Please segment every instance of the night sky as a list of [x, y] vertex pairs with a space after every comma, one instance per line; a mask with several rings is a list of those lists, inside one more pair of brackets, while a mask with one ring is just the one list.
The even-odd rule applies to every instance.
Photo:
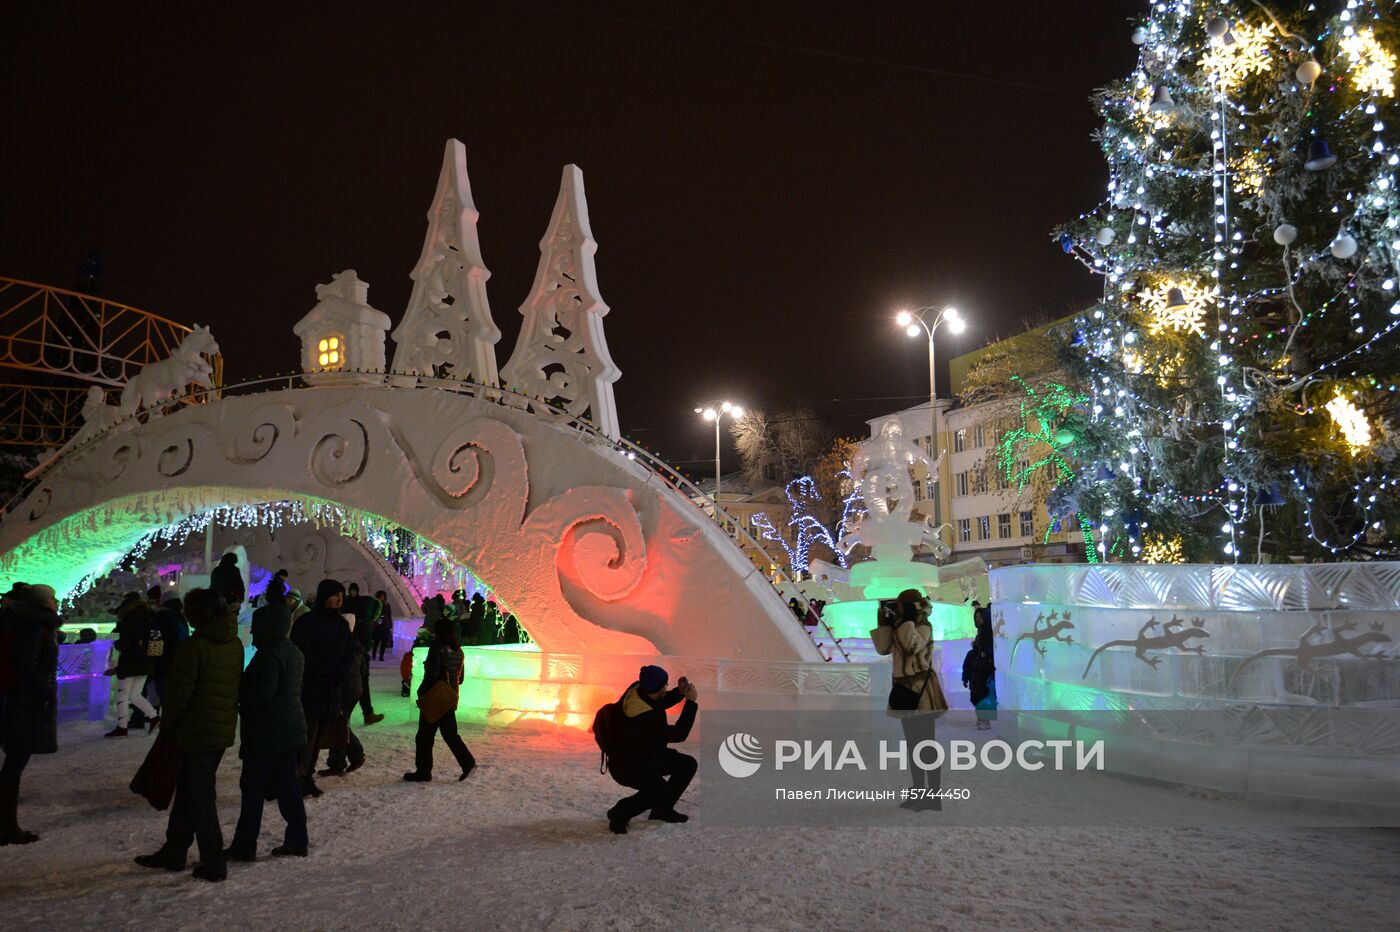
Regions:
[[1122, 0], [1010, 3], [608, 3], [490, 1], [367, 5], [241, 5], [263, 13], [194, 20], [186, 7], [22, 5], [0, 37], [8, 123], [0, 153], [0, 274], [73, 288], [80, 257], [96, 248], [105, 260], [101, 294], [184, 322], [209, 323], [224, 349], [228, 381], [293, 369], [299, 361], [291, 327], [315, 302], [314, 285], [349, 267], [370, 284], [370, 302], [398, 322], [406, 304], [446, 138], [465, 142], [494, 316], [503, 333], [497, 360], [509, 358], [564, 162], [583, 168], [611, 351], [623, 374], [615, 389], [624, 432], [697, 475], [706, 473], [714, 433], [691, 409], [719, 396], [771, 411], [805, 402], [849, 434], [864, 432], [864, 419], [927, 397], [926, 349], [892, 324], [901, 304], [956, 303], [973, 326], [961, 337], [939, 335], [942, 360], [1018, 329], [1023, 318], [1065, 313], [1094, 299], [1099, 283], [1048, 239], [1049, 228], [1096, 204], [1107, 180], [1088, 97], [1093, 88], [1131, 71], [1136, 51], [1127, 38], [1140, 5]]

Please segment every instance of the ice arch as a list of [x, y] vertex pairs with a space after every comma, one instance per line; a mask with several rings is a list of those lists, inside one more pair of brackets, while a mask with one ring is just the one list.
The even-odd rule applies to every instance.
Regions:
[[524, 620], [543, 650], [576, 653], [640, 653], [785, 661], [822, 659], [777, 594], [745, 556], [681, 494], [605, 439], [524, 403], [511, 405], [507, 394], [457, 383], [455, 387], [344, 386], [283, 389], [237, 396], [138, 423], [133, 418], [57, 461], [25, 497], [0, 516], [0, 586], [17, 579], [51, 582], [61, 589], [116, 557], [148, 531], [211, 507], [297, 498], [320, 499], [383, 517], [431, 541], [489, 582]]

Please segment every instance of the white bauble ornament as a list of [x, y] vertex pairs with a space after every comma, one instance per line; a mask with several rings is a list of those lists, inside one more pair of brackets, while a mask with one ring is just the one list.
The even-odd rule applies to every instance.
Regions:
[[1352, 257], [1358, 251], [1358, 244], [1354, 237], [1343, 232], [1335, 238], [1330, 245], [1330, 251], [1336, 258], [1345, 259]]
[[1147, 40], [1147, 30], [1140, 26], [1134, 29], [1130, 36], [1132, 43], [1139, 46], [1144, 44]]
[[1216, 17], [1207, 22], [1206, 29], [1211, 38], [1217, 40], [1222, 38], [1229, 29], [1229, 22], [1223, 17]]
[[1276, 243], [1283, 246], [1289, 246], [1297, 239], [1298, 232], [1296, 227], [1288, 223], [1282, 223], [1273, 231], [1273, 237]]
[[1322, 68], [1316, 61], [1310, 60], [1299, 65], [1296, 71], [1296, 77], [1299, 83], [1311, 86], [1322, 73]]
[[1096, 232], [1096, 242], [1102, 246], [1107, 246], [1115, 240], [1116, 233], [1114, 229], [1110, 227], [1103, 227]]

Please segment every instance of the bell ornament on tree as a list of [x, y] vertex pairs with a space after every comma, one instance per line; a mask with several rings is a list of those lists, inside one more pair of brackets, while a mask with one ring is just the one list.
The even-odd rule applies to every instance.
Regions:
[[1164, 85], [1160, 85], [1156, 88], [1154, 99], [1149, 108], [1152, 112], [1162, 112], [1171, 111], [1176, 106], [1168, 88]]
[[1212, 39], [1219, 40], [1223, 38], [1229, 30], [1229, 23], [1227, 19], [1223, 17], [1215, 17], [1208, 21], [1206, 25], [1206, 30], [1208, 34]]
[[1105, 226], [1098, 230], [1095, 238], [1097, 243], [1102, 246], [1106, 246], [1112, 243], [1115, 238], [1116, 233], [1113, 228]]
[[1315, 83], [1317, 79], [1322, 73], [1322, 68], [1319, 63], [1314, 60], [1310, 60], [1302, 63], [1298, 66], [1295, 75], [1299, 83], [1305, 85], [1310, 86]]
[[1137, 26], [1132, 32], [1130, 37], [1132, 44], [1140, 46], [1146, 43], [1148, 36], [1147, 30], [1141, 26]]
[[1186, 309], [1189, 305], [1182, 289], [1178, 287], [1173, 287], [1168, 290], [1165, 307], [1164, 309], [1169, 312], [1176, 312]]
[[1318, 139], [1310, 143], [1304, 168], [1309, 171], [1321, 171], [1329, 168], [1336, 163], [1337, 157], [1332, 151], [1326, 140]]
[[1297, 228], [1291, 224], [1285, 222], [1278, 225], [1273, 232], [1273, 237], [1276, 243], [1283, 246], [1288, 246], [1295, 242], [1297, 238], [1298, 232]]

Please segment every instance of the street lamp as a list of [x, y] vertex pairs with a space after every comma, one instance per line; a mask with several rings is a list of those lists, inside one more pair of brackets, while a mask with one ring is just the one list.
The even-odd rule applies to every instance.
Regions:
[[744, 416], [743, 408], [728, 401], [710, 403], [694, 409], [696, 414], [701, 414], [706, 421], [712, 421], [715, 426], [715, 483], [713, 497], [717, 520], [719, 517], [720, 472], [721, 466], [721, 422], [726, 414], [733, 421]]
[[[931, 420], [930, 461], [934, 460], [938, 441], [937, 424], [938, 417], [936, 375], [936, 347], [935, 336], [940, 326], [945, 324], [953, 334], [962, 333], [967, 327], [956, 307], [946, 306], [927, 306], [899, 311], [895, 318], [898, 325], [905, 328], [908, 337], [917, 338], [922, 332], [927, 338], [929, 365]], [[934, 494], [934, 525], [941, 525], [941, 495]]]

